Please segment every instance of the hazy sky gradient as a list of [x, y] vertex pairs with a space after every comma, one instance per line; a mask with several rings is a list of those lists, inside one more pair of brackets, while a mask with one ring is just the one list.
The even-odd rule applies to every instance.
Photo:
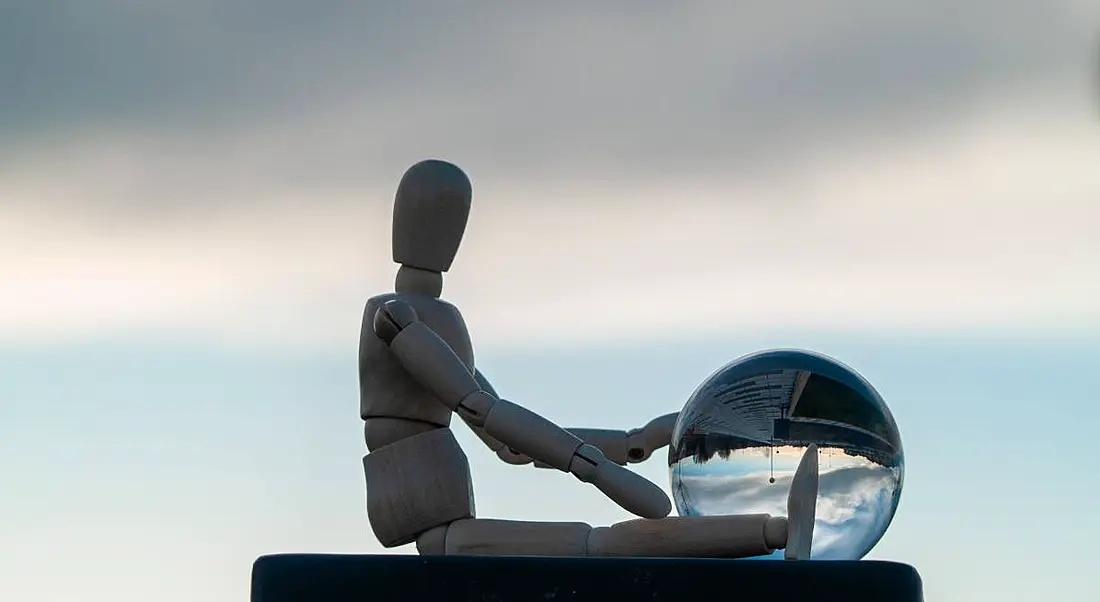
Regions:
[[[273, 2], [192, 0], [161, 5], [122, 0], [47, 3], [25, 0], [0, 6], [0, 439], [5, 480], [0, 497], [0, 591], [20, 600], [242, 599], [252, 557], [274, 551], [378, 551], [365, 523], [354, 360], [363, 300], [392, 286], [388, 223], [394, 188], [405, 167], [426, 156], [453, 160], [470, 172], [476, 195], [467, 238], [444, 288], [471, 325], [480, 365], [501, 393], [565, 424], [630, 428], [678, 407], [705, 376], [735, 355], [780, 344], [812, 347], [851, 363], [881, 389], [899, 421], [910, 464], [901, 513], [875, 556], [913, 562], [924, 574], [930, 599], [1095, 600], [1098, 584], [1085, 560], [1098, 526], [1084, 511], [1100, 488], [1085, 463], [1094, 452], [1074, 427], [1098, 419], [1088, 375], [1100, 356], [1100, 135], [1096, 76], [1100, 4], [1087, 0], [935, 2], [912, 7], [861, 0], [799, 4], [702, 2], [589, 4]], [[500, 465], [463, 431], [476, 472], [479, 512], [486, 516], [611, 522], [624, 517], [592, 490], [562, 475]], [[640, 471], [667, 486], [659, 458]]]

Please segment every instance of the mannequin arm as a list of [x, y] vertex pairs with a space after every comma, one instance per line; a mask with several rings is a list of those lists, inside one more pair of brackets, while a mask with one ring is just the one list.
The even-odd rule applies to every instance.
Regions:
[[[671, 434], [679, 414], [671, 413], [659, 417], [651, 421], [644, 426], [630, 431], [583, 428], [567, 428], [566, 430], [587, 444], [597, 448], [611, 461], [621, 465], [644, 462], [656, 451], [670, 444]], [[472, 424], [464, 418], [464, 421], [489, 449], [497, 454], [499, 458], [510, 464], [519, 465], [532, 463], [531, 458], [522, 454], [487, 435], [484, 430]], [[475, 378], [482, 389], [492, 395], [499, 397], [489, 381], [480, 371], [475, 371]], [[533, 464], [539, 468], [552, 468], [548, 465], [537, 461]]]
[[[677, 412], [658, 417], [642, 427], [629, 431], [581, 428], [571, 428], [567, 430], [587, 443], [600, 449], [609, 460], [621, 465], [644, 462], [656, 451], [669, 445], [673, 428], [678, 417]], [[503, 445], [493, 450], [505, 461], [512, 464], [522, 464], [533, 463], [530, 458]], [[535, 466], [541, 468], [549, 468], [545, 463], [534, 461]]]
[[414, 308], [407, 303], [391, 299], [375, 313], [373, 324], [375, 334], [384, 341], [408, 373], [467, 423], [482, 429], [483, 434], [533, 459], [592, 484], [625, 509], [645, 518], [666, 517], [671, 510], [671, 503], [661, 488], [640, 476], [608, 460], [601, 451], [542, 417], [514, 403], [500, 399], [483, 388], [446, 342], [420, 320]]

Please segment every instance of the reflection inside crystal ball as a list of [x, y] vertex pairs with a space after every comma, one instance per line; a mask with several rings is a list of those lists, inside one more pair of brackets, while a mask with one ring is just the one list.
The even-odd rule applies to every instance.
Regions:
[[[869, 383], [850, 368], [827, 356], [800, 350], [770, 350], [735, 360], [709, 377], [691, 396], [675, 427], [669, 456], [671, 489], [680, 516], [759, 514], [786, 516], [789, 486], [803, 453], [810, 444], [818, 444], [819, 484], [811, 559], [853, 560], [864, 557], [884, 535], [896, 511], [903, 483], [904, 459], [898, 428], [886, 404]], [[765, 558], [783, 558], [779, 550]]]

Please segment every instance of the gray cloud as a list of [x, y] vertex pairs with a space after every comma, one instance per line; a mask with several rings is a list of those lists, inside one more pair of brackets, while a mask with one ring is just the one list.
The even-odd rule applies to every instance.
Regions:
[[[660, 170], [690, 175], [761, 167], [778, 154], [789, 168], [793, 149], [863, 134], [890, 136], [907, 116], [946, 113], [1000, 90], [1020, 91], [1086, 77], [1095, 7], [1071, 0], [885, 5], [867, 0], [791, 5], [716, 2], [583, 4], [373, 2], [197, 1], [164, 6], [124, 0], [47, 3], [26, 0], [0, 8], [0, 81], [5, 82], [0, 117], [0, 167], [23, 159], [31, 145], [48, 154], [74, 136], [123, 136], [149, 184], [135, 187], [145, 203], [152, 188], [164, 204], [182, 201], [196, 185], [233, 191], [261, 178], [271, 185], [352, 189], [380, 179], [390, 182], [408, 163], [427, 154], [453, 157], [478, 174], [510, 173], [552, 177], [623, 177]], [[118, 191], [88, 201], [128, 197]]]
[[[110, 0], [93, 0], [88, 2], [52, 3], [26, 2], [6, 5], [0, 31], [6, 47], [0, 67], [9, 85], [4, 127], [27, 125], [36, 127], [69, 126], [91, 121], [139, 123], [146, 120], [181, 119], [192, 125], [220, 117], [247, 118], [274, 108], [286, 110], [311, 97], [322, 97], [341, 84], [332, 77], [342, 71], [380, 81], [390, 79], [400, 63], [397, 32], [390, 28], [395, 15], [383, 6], [367, 10], [366, 5], [353, 3], [305, 5], [291, 2], [192, 2], [170, 5]], [[408, 31], [408, 41], [416, 44], [415, 31]]]
[[[815, 548], [824, 553], [823, 558], [849, 558], [863, 552], [864, 548], [875, 543], [887, 527], [893, 515], [894, 476], [890, 470], [877, 465], [869, 464], [821, 470], [815, 529]], [[781, 516], [786, 515], [786, 498], [793, 474], [778, 475], [774, 484], [769, 484], [767, 472], [736, 476], [716, 472], [704, 472], [680, 477], [684, 490], [679, 494], [691, 500], [696, 511], [704, 515], [739, 513], [765, 513]], [[710, 467], [714, 471], [722, 469]]]

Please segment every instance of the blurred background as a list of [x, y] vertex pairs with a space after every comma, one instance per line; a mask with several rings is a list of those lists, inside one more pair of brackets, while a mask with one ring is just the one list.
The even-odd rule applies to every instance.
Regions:
[[[366, 523], [356, 365], [361, 310], [367, 297], [393, 288], [388, 226], [394, 189], [407, 166], [429, 156], [455, 161], [470, 173], [476, 191], [469, 230], [443, 292], [467, 317], [481, 369], [500, 393], [564, 425], [630, 429], [681, 407], [697, 384], [730, 359], [764, 347], [799, 346], [834, 355], [864, 374], [883, 394], [899, 423], [908, 458], [905, 488], [893, 527], [869, 557], [910, 562], [923, 573], [928, 600], [1097, 600], [1100, 584], [1090, 558], [1100, 527], [1091, 509], [1100, 490], [1089, 433], [1100, 416], [1090, 378], [1100, 356], [1100, 134], [1097, 97], [1100, 5], [1092, 0], [875, 2], [384, 2], [1, 0], [0, 28], [0, 597], [14, 601], [244, 600], [254, 557], [275, 552], [382, 553]], [[504, 465], [457, 425], [473, 466], [479, 516], [608, 524], [628, 517], [594, 490], [561, 473]], [[668, 488], [668, 467], [660, 453], [638, 470]]]

